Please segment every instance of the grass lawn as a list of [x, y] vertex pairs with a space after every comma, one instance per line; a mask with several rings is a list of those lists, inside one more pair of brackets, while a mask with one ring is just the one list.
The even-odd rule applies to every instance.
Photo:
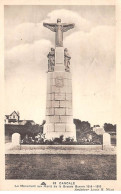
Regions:
[[6, 161], [5, 159], [6, 167], [6, 179], [33, 179], [38, 180], [36, 179], [51, 180], [115, 180], [116, 178], [116, 156], [114, 155], [33, 155], [35, 154], [29, 155], [22, 155], [16, 154], [18, 155], [12, 154], [14, 155], [6, 155]]

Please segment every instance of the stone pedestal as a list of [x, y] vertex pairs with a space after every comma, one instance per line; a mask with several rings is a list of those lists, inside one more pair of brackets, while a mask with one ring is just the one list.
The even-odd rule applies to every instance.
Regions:
[[57, 72], [65, 71], [64, 60], [64, 48], [62, 47], [56, 47], [55, 52], [55, 69], [53, 69]]
[[111, 141], [110, 134], [106, 133], [104, 133], [103, 136], [103, 149], [106, 149], [111, 147]]
[[73, 117], [72, 98], [72, 76], [70, 72], [66, 72], [65, 70], [64, 61], [64, 48], [62, 47], [57, 47], [55, 50], [55, 67], [53, 72], [48, 72], [47, 77], [47, 92], [46, 111], [46, 124], [44, 125], [44, 129], [43, 133], [45, 134], [46, 139], [53, 139], [62, 135], [66, 138], [70, 137], [76, 140], [76, 131], [75, 126], [73, 123]]
[[15, 133], [13, 134], [12, 135], [12, 144], [15, 145], [20, 145], [21, 138], [19, 133]]

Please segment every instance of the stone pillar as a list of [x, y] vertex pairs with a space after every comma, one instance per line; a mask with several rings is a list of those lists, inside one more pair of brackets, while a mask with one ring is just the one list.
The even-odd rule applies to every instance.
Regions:
[[60, 72], [60, 71], [64, 72], [65, 71], [64, 60], [64, 48], [62, 47], [56, 47], [55, 52], [55, 72]]
[[16, 145], [20, 145], [21, 138], [19, 133], [15, 133], [13, 134], [12, 135], [12, 144]]
[[110, 134], [106, 133], [104, 133], [103, 136], [103, 149], [110, 148], [111, 146], [111, 141]]
[[55, 50], [55, 67], [53, 72], [48, 72], [47, 75], [47, 92], [46, 111], [46, 124], [44, 125], [44, 129], [43, 133], [45, 134], [46, 139], [53, 139], [62, 135], [66, 138], [68, 137], [73, 138], [76, 140], [76, 131], [75, 126], [73, 123], [73, 116], [72, 97], [72, 77], [71, 72], [67, 72], [65, 71], [64, 58], [64, 48], [62, 47], [56, 47]]

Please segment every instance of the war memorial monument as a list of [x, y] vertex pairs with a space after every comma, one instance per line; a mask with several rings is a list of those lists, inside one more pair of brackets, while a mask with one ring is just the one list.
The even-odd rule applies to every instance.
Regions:
[[46, 116], [46, 124], [44, 125], [44, 129], [43, 133], [45, 134], [46, 139], [51, 139], [51, 140], [62, 135], [63, 135], [64, 138], [73, 138], [76, 142], [76, 129], [74, 124], [73, 123], [73, 117], [72, 96], [72, 76], [70, 66], [70, 60], [71, 58], [68, 52], [68, 49], [63, 47], [63, 33], [75, 27], [74, 26], [73, 22], [72, 24], [61, 23], [61, 19], [57, 19], [57, 23], [43, 23], [44, 27], [48, 28], [49, 29], [53, 32], [55, 32], [55, 48], [51, 48], [51, 50], [47, 56], [48, 58], [48, 64], [47, 81], [47, 85]]
[[[39, 3], [39, 5], [7, 5], [3, 6], [4, 23], [4, 37], [5, 49], [4, 47], [5, 74], [3, 82], [5, 82], [4, 102], [3, 113], [5, 109], [6, 114], [1, 123], [2, 124], [1, 131], [3, 134], [1, 142], [1, 157], [3, 161], [1, 167], [1, 184], [2, 188], [10, 190], [57, 190], [92, 191], [113, 190], [119, 177], [117, 154], [118, 149], [117, 136], [118, 129], [116, 125], [109, 122], [115, 120], [115, 99], [115, 50], [115, 6], [94, 5], [84, 5], [68, 2], [65, 4], [54, 4], [50, 2], [47, 4]], [[73, 108], [73, 97], [75, 97], [76, 103]], [[72, 80], [74, 72], [76, 76]], [[78, 90], [78, 95], [74, 90]], [[73, 53], [73, 62], [71, 60]], [[62, 38], [68, 37], [66, 40]]]

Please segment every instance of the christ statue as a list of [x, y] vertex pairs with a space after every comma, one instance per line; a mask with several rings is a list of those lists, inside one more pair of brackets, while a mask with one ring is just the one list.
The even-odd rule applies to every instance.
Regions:
[[55, 32], [55, 46], [58, 47], [63, 47], [63, 32], [65, 32], [73, 28], [74, 28], [75, 24], [71, 23], [72, 24], [61, 23], [61, 19], [57, 19], [57, 23], [43, 23], [44, 27], [46, 27], [52, 31]]

